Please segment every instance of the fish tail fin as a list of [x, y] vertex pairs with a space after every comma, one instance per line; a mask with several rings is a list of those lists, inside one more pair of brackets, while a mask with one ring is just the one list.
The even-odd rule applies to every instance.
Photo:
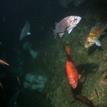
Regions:
[[69, 46], [65, 46], [65, 52], [68, 60], [71, 60], [71, 50]]

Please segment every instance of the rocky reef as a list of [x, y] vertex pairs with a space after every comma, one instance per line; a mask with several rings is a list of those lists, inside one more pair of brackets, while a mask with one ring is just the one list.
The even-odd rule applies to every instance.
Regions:
[[[49, 33], [50, 40], [47, 41], [47, 43], [46, 47], [44, 51], [45, 53], [45, 57], [43, 57], [44, 62], [46, 65], [48, 75], [49, 73], [50, 81], [48, 81], [47, 92], [47, 98], [49, 98], [51, 102], [54, 107], [60, 107], [58, 106], [65, 107], [92, 107], [89, 103], [87, 105], [86, 101], [87, 102], [86, 100], [83, 102], [77, 100], [74, 96], [74, 92], [73, 92], [68, 84], [65, 72], [65, 64], [66, 56], [64, 50], [64, 46], [68, 43], [71, 48], [71, 56], [76, 64], [78, 71], [81, 75], [81, 77], [80, 81], [82, 85], [82, 87], [81, 88], [77, 90], [76, 95], [85, 96], [85, 98], [89, 99], [93, 105], [93, 107], [105, 107], [107, 106], [106, 100], [107, 96], [107, 84], [106, 86], [107, 80], [107, 45], [106, 47], [107, 42], [106, 31], [101, 40], [102, 46], [101, 48], [95, 47], [97, 46], [92, 47], [89, 49], [88, 50], [84, 48], [84, 42], [89, 32], [91, 27], [98, 22], [102, 21], [101, 20], [99, 14], [94, 14], [90, 12], [89, 13], [84, 15], [83, 18], [83, 19], [78, 26], [70, 35], [66, 34], [65, 34], [63, 38], [58, 38], [54, 39], [53, 36], [55, 36], [51, 33]], [[82, 98], [81, 96], [81, 100], [84, 100], [83, 96]], [[44, 59], [46, 58], [47, 60]]]
[[[101, 39], [102, 47], [100, 48], [94, 46], [89, 49], [88, 50], [84, 48], [84, 43], [87, 36], [90, 30], [96, 23], [101, 21], [99, 14], [94, 14], [91, 12], [89, 12], [83, 16], [82, 17], [83, 19], [77, 27], [70, 33], [72, 34], [65, 34], [63, 38], [54, 38], [54, 34], [51, 30], [47, 32], [48, 39], [46, 39], [42, 42], [41, 42], [39, 50], [40, 52], [36, 60], [34, 61], [28, 60], [32, 61], [27, 64], [31, 67], [25, 70], [29, 71], [23, 74], [25, 75], [26, 74], [25, 78], [24, 87], [27, 88], [31, 87], [32, 89], [36, 88], [37, 90], [41, 89], [36, 87], [38, 86], [34, 84], [39, 80], [37, 80], [38, 76], [35, 77], [30, 71], [32, 69], [37, 71], [38, 67], [40, 70], [42, 67], [42, 70], [48, 78], [47, 83], [44, 90], [39, 93], [38, 98], [41, 96], [41, 92], [43, 95], [45, 92], [45, 100], [48, 100], [48, 103], [50, 103], [50, 106], [55, 107], [106, 107], [107, 105], [106, 98], [107, 100], [107, 50], [106, 31], [105, 33]], [[68, 83], [66, 76], [65, 69], [65, 63], [66, 57], [64, 49], [64, 46], [66, 46], [66, 44], [70, 46], [71, 50], [71, 56], [78, 71], [81, 76], [80, 81], [80, 86], [77, 87], [79, 87], [77, 91], [72, 90]], [[27, 95], [22, 92], [21, 97], [19, 96], [17, 101], [20, 106], [24, 105], [29, 95], [25, 97]], [[30, 91], [31, 96], [29, 97], [34, 98], [37, 93], [36, 92], [32, 90], [33, 91]], [[43, 83], [47, 80], [44, 78], [40, 77], [40, 81], [39, 82], [45, 84]], [[27, 79], [32, 77], [33, 77], [33, 80], [31, 79]], [[43, 102], [43, 98], [39, 101]], [[22, 102], [22, 97], [24, 97], [24, 99]], [[33, 83], [34, 87], [32, 87], [32, 84]], [[28, 83], [31, 83], [29, 86]], [[36, 82], [32, 82], [34, 80]], [[35, 94], [31, 94], [34, 92]], [[32, 99], [32, 103], [34, 102]], [[34, 41], [33, 46], [35, 43]], [[36, 74], [37, 72], [33, 73]], [[26, 80], [27, 84], [26, 86]], [[32, 105], [33, 106], [37, 104]]]
[[[87, 7], [89, 5], [79, 6], [87, 0], [59, 0], [60, 6], [61, 4], [64, 10], [61, 8], [58, 10], [58, 14], [55, 10], [54, 15], [52, 13], [46, 10], [42, 15], [43, 9], [40, 15], [41, 19], [38, 18], [39, 11], [35, 19], [34, 13], [37, 13], [33, 10], [33, 17], [28, 19], [32, 20], [31, 25], [32, 34], [31, 39], [23, 40], [23, 43], [19, 41], [17, 42], [21, 45], [17, 47], [16, 55], [13, 59], [10, 58], [12, 61], [10, 65], [9, 72], [12, 72], [9, 75], [14, 75], [14, 81], [12, 79], [9, 83], [9, 85], [7, 88], [7, 84], [3, 83], [4, 85], [5, 92], [9, 93], [6, 97], [10, 95], [7, 100], [9, 104], [8, 107], [37, 107], [35, 106], [42, 107], [107, 107], [107, 49], [107, 34], [106, 29], [100, 40], [102, 45], [100, 48], [95, 46], [88, 49], [85, 49], [84, 45], [86, 38], [89, 33], [91, 28], [97, 23], [103, 23], [107, 22], [106, 18], [105, 9], [101, 11], [99, 7], [95, 7], [94, 2], [91, 6]], [[62, 16], [65, 17], [69, 15], [78, 15], [82, 17], [81, 21], [73, 31], [69, 34], [65, 33], [62, 38], [57, 37], [55, 38], [53, 31], [53, 23], [57, 22]], [[69, 45], [71, 52], [71, 57], [78, 71], [81, 76], [80, 77], [78, 88], [74, 90], [69, 86], [65, 71], [65, 67], [66, 55], [64, 49], [65, 45]], [[6, 75], [8, 76], [8, 73], [4, 74], [4, 72], [1, 68], [2, 71], [0, 76], [1, 80]], [[73, 4], [75, 7], [74, 9], [70, 9], [73, 7], [69, 4]], [[37, 7], [33, 4], [33, 9], [37, 10], [34, 7]], [[40, 7], [40, 8], [45, 4], [44, 2]], [[51, 3], [49, 0], [49, 4], [47, 2], [48, 6]], [[13, 92], [14, 89], [14, 93], [11, 95], [9, 94]], [[54, 5], [53, 11], [56, 5]], [[9, 79], [13, 77], [10, 76]], [[66, 8], [69, 10], [64, 9]], [[47, 19], [48, 14], [49, 16]], [[7, 76], [6, 81], [7, 83]], [[14, 82], [14, 86], [13, 83]]]

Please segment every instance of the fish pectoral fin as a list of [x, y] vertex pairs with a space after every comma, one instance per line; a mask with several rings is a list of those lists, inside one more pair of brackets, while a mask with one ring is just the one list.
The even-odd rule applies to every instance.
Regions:
[[100, 46], [99, 47], [101, 46], [101, 42], [97, 39], [95, 42], [96, 46]]
[[68, 27], [67, 30], [68, 34], [70, 34], [72, 32], [73, 28], [72, 27]]
[[71, 33], [73, 29], [70, 29], [68, 32], [69, 35]]

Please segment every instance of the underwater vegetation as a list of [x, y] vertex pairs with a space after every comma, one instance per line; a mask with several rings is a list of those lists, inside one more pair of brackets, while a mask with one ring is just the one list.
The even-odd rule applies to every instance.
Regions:
[[[96, 21], [100, 21], [99, 20], [97, 15], [93, 17], [92, 18], [91, 14], [86, 14], [78, 25], [71, 34], [65, 33], [62, 38], [54, 38], [53, 30], [47, 32], [48, 39], [45, 39], [41, 44], [39, 49], [37, 49], [36, 45], [34, 45], [35, 43], [30, 44], [30, 42], [23, 42], [22, 49], [24, 51], [28, 52], [31, 57], [25, 56], [22, 52], [19, 56], [22, 54], [24, 62], [23, 63], [25, 64], [24, 69], [20, 70], [23, 72], [24, 70], [24, 73], [22, 73], [22, 83], [23, 89], [24, 91], [20, 92], [17, 98], [17, 105], [20, 106], [26, 106], [26, 105], [25, 101], [29, 99], [24, 92], [25, 91], [25, 90], [30, 92], [28, 93], [31, 94], [30, 98], [32, 97], [31, 101], [32, 103], [31, 105], [33, 106], [37, 104], [36, 103], [33, 105], [34, 99], [38, 93], [38, 97], [45, 94], [45, 99], [49, 101], [50, 102], [47, 102], [52, 104], [49, 106], [58, 107], [105, 107], [107, 106], [106, 99], [107, 94], [106, 91], [107, 88], [105, 84], [106, 84], [106, 77], [107, 61], [105, 60], [107, 56], [107, 49], [106, 45], [107, 41], [105, 40], [106, 36], [104, 36], [101, 40], [102, 45], [100, 46], [104, 49], [100, 51], [98, 47], [94, 47], [90, 55], [89, 50], [84, 48], [84, 44], [88, 34], [89, 34], [90, 30], [96, 23]], [[66, 76], [65, 67], [66, 55], [64, 47], [66, 46], [67, 44], [71, 50], [70, 56], [71, 56], [73, 63], [78, 71], [78, 73], [80, 77], [76, 90], [74, 90], [69, 86], [68, 81]], [[31, 53], [30, 52], [32, 49], [36, 54], [37, 52], [36, 57], [33, 58]], [[44, 72], [45, 76], [38, 72], [40, 71]], [[40, 50], [38, 55], [38, 51], [33, 50], [35, 49]], [[23, 96], [23, 101], [22, 99], [20, 96]], [[35, 94], [32, 95], [33, 91]], [[42, 99], [41, 102], [43, 101]]]

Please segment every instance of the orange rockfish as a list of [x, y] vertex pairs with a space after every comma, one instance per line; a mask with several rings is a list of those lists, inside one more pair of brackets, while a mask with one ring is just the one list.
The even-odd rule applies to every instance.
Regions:
[[77, 70], [71, 59], [70, 55], [71, 51], [70, 53], [70, 49], [67, 45], [65, 48], [66, 55], [67, 57], [65, 66], [66, 70], [67, 78], [70, 86], [74, 89], [78, 86], [79, 75]]
[[84, 46], [86, 48], [88, 48], [94, 45], [94, 44], [98, 46], [101, 46], [101, 44], [99, 40], [98, 40], [100, 37], [104, 32], [107, 27], [107, 23], [104, 24], [100, 23], [98, 24], [97, 24], [93, 27], [92, 27], [90, 32], [86, 39]]

